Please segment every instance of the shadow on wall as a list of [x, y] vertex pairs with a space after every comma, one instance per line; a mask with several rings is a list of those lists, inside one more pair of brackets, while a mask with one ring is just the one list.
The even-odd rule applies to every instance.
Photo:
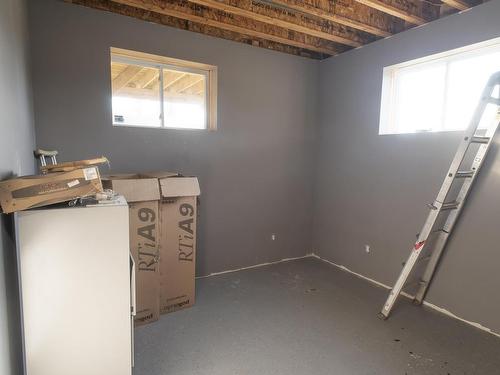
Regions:
[[2, 252], [3, 276], [4, 278], [3, 283], [5, 287], [6, 302], [5, 310], [8, 327], [8, 336], [10, 340], [9, 347], [9, 357], [11, 365], [11, 370], [10, 375], [22, 375], [22, 349], [19, 294], [16, 251], [14, 231], [14, 219], [13, 215], [0, 214], [0, 237]]

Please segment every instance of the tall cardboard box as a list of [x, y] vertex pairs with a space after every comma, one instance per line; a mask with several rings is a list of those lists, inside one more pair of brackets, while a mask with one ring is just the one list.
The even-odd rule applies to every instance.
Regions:
[[135, 320], [137, 326], [158, 320], [160, 311], [159, 233], [160, 229], [159, 225], [160, 221], [159, 208], [160, 192], [158, 178], [143, 178], [139, 175], [123, 174], [103, 177], [103, 184], [105, 188], [111, 189], [125, 197], [129, 205], [130, 250], [136, 265], [136, 291], [137, 311]]
[[197, 200], [200, 193], [199, 183], [196, 177], [184, 177], [176, 174], [159, 172], [153, 173], [141, 174], [142, 176], [158, 178], [161, 196], [160, 211], [160, 310], [162, 314], [179, 310], [193, 305], [195, 300], [195, 273], [197, 214]]

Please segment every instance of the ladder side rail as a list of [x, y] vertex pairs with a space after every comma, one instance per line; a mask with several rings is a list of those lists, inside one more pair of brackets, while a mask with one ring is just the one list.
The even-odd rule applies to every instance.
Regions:
[[412, 249], [409, 257], [388, 297], [388, 298], [381, 311], [381, 317], [386, 318], [388, 317], [411, 272], [421, 253], [436, 221], [437, 217], [441, 211], [441, 208], [454, 180], [454, 177], [460, 166], [464, 158], [470, 143], [471, 138], [475, 131], [482, 116], [482, 113], [486, 107], [487, 102], [483, 100], [479, 104], [473, 119], [480, 119], [475, 122], [471, 122], [467, 130], [469, 134], [471, 131], [471, 136], [466, 136], [456, 152], [451, 166], [444, 181], [437, 198], [434, 203], [433, 208], [429, 213], [416, 242]]
[[438, 194], [435, 201], [434, 206], [439, 209], [445, 201], [446, 197], [455, 178], [456, 173], [459, 169], [462, 162], [466, 154], [472, 140], [476, 132], [483, 114], [488, 104], [492, 94], [494, 87], [487, 86], [484, 91], [470, 123], [466, 130], [461, 142], [458, 148]]
[[482, 92], [480, 99], [469, 124], [464, 133], [463, 141], [459, 145], [442, 186], [437, 196], [436, 201], [438, 206], [444, 202], [455, 177], [455, 175], [459, 168], [464, 158], [468, 148], [476, 132], [487, 105], [496, 101], [492, 96], [495, 89], [500, 83], [500, 71], [491, 76]]
[[476, 172], [464, 182], [456, 198], [459, 203], [458, 207], [449, 214], [443, 227], [444, 231], [441, 232], [435, 244], [434, 249], [426, 269], [424, 272], [420, 286], [415, 296], [414, 302], [417, 304], [421, 304], [427, 292], [442, 254], [446, 245], [448, 239], [463, 208], [465, 201], [476, 178], [483, 164], [486, 155], [491, 145], [494, 135], [498, 128], [499, 124], [495, 121], [496, 125], [488, 129], [487, 135], [490, 137], [490, 141], [486, 144], [480, 145], [470, 169]]
[[422, 251], [433, 227], [439, 213], [439, 210], [431, 210], [429, 213], [427, 218], [415, 244], [411, 251], [410, 255], [387, 299], [380, 314], [383, 319], [388, 317], [410, 274]]
[[[446, 177], [435, 201], [433, 209], [430, 211], [416, 242], [406, 263], [388, 297], [379, 315], [385, 319], [388, 317], [411, 272], [421, 253], [429, 236], [449, 192], [452, 184], [468, 149], [475, 134], [487, 105], [493, 102], [497, 99], [491, 97], [496, 86], [500, 84], [500, 71], [491, 77], [483, 91], [481, 98], [471, 120], [464, 137], [458, 148]], [[491, 137], [486, 146], [481, 144], [480, 148], [484, 146], [486, 151], [491, 143]]]

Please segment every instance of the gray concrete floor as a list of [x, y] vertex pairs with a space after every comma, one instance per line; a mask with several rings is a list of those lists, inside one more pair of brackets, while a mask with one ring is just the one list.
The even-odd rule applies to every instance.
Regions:
[[163, 316], [158, 322], [136, 329], [136, 367], [133, 375], [300, 375], [305, 374], [324, 375], [412, 375], [416, 374], [487, 375], [500, 374], [500, 339], [428, 309], [413, 306], [408, 300], [402, 298], [389, 320], [383, 322], [377, 318], [377, 313], [387, 295], [387, 291], [316, 259], [308, 258], [197, 280], [197, 304], [189, 309]]

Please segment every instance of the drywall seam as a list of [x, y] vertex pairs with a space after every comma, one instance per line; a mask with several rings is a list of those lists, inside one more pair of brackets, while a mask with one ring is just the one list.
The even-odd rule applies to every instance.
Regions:
[[[492, 335], [500, 338], [500, 333], [498, 333], [489, 328], [484, 326], [479, 323], [469, 321], [458, 316], [448, 310], [436, 305], [426, 301], [423, 301], [423, 305], [449, 317], [453, 318], [479, 329]], [[344, 271], [354, 275], [380, 287], [390, 290], [393, 288], [376, 280], [370, 278], [358, 273], [353, 271], [346, 267], [335, 263], [326, 259], [322, 258], [316, 254], [312, 253], [306, 256], [313, 257], [324, 262], [334, 266]], [[405, 297], [413, 300], [414, 296], [404, 292], [400, 293]]]
[[276, 261], [259, 264], [249, 266], [241, 268], [228, 270], [224, 271], [211, 273], [207, 275], [203, 276], [199, 276], [195, 278], [197, 279], [201, 279], [235, 272], [251, 269], [257, 268], [265, 266], [277, 264], [290, 261], [303, 259], [311, 257], [315, 257], [314, 256], [311, 252], [311, 254], [307, 254], [299, 257], [285, 258]]

